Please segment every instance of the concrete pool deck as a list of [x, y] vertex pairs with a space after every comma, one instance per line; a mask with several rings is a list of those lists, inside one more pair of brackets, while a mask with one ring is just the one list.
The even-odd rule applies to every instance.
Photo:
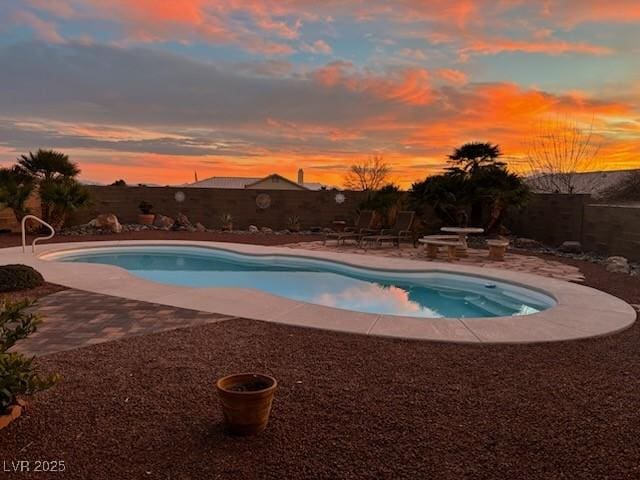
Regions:
[[[187, 241], [109, 241], [50, 244], [39, 246], [36, 254], [22, 252], [20, 247], [0, 249], [0, 264], [23, 263], [32, 266], [41, 272], [47, 281], [80, 290], [134, 300], [234, 317], [240, 317], [299, 326], [363, 334], [440, 341], [478, 343], [522, 343], [556, 341], [591, 337], [613, 333], [632, 326], [636, 317], [636, 311], [622, 300], [598, 290], [552, 278], [501, 269], [443, 263], [368, 255], [239, 244]], [[545, 311], [528, 316], [481, 318], [419, 318], [361, 313], [296, 301], [255, 290], [236, 288], [194, 288], [161, 284], [139, 278], [118, 267], [107, 265], [57, 262], [43, 258], [56, 252], [118, 246], [185, 246], [221, 249], [251, 255], [290, 255], [333, 261], [373, 269], [412, 271], [443, 271], [476, 276], [513, 283], [546, 293], [555, 298], [557, 305]]]

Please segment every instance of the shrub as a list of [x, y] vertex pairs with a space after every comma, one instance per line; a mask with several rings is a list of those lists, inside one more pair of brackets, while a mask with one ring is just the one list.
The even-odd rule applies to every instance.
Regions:
[[220, 218], [222, 225], [223, 230], [227, 230], [231, 231], [233, 228], [233, 218], [231, 214], [229, 213], [222, 213], [220, 217]]
[[61, 177], [63, 178], [45, 179], [40, 181], [39, 188], [39, 192], [42, 206], [46, 205], [46, 211], [48, 216], [46, 220], [56, 229], [62, 228], [71, 213], [90, 204], [90, 195], [89, 190], [73, 178]]
[[19, 340], [25, 338], [32, 333], [35, 332], [40, 319], [36, 314], [26, 312], [26, 309], [32, 306], [36, 302], [27, 299], [13, 302], [7, 301], [0, 303], [0, 353], [3, 353], [10, 349]]
[[288, 229], [293, 232], [297, 232], [300, 230], [301, 226], [300, 218], [296, 215], [292, 215], [287, 218], [287, 221]]
[[44, 284], [44, 279], [40, 273], [27, 265], [16, 264], [14, 265], [8, 265], [0, 266], [0, 292], [14, 291], [33, 288], [40, 286]]
[[142, 214], [147, 215], [151, 214], [153, 210], [153, 205], [146, 201], [141, 201], [138, 207]]
[[10, 208], [13, 212], [16, 220], [19, 224], [23, 217], [30, 213], [27, 203], [29, 197], [33, 191], [35, 186], [34, 180], [17, 167], [11, 168], [0, 168], [0, 208]]
[[19, 353], [10, 353], [6, 352], [19, 340], [23, 339], [35, 331], [40, 320], [39, 315], [27, 311], [35, 302], [28, 300], [13, 302], [3, 302], [0, 306], [0, 414], [7, 410], [10, 405], [14, 404], [18, 396], [28, 396], [51, 387], [61, 378], [57, 375], [42, 377], [35, 371], [34, 358], [28, 358]]
[[409, 192], [409, 204], [419, 215], [423, 215], [428, 211], [428, 207], [432, 208], [440, 220], [448, 225], [467, 226], [468, 222], [468, 207], [470, 203], [471, 193], [470, 183], [464, 175], [443, 174], [428, 177], [424, 181], [414, 183]]
[[41, 377], [36, 371], [33, 362], [36, 357], [28, 358], [21, 354], [17, 353], [2, 353], [0, 356], [0, 412], [6, 411], [8, 407], [15, 403], [18, 396], [29, 396], [52, 387], [59, 379], [58, 375], [53, 375], [46, 377]]
[[[508, 208], [522, 208], [527, 202], [529, 190], [522, 178], [508, 170], [506, 164], [497, 159], [502, 155], [498, 146], [487, 143], [470, 143], [458, 148], [449, 157], [450, 166], [444, 174], [428, 177], [425, 181], [413, 183], [408, 196], [412, 207], [420, 213], [425, 211], [427, 206], [431, 206], [440, 219], [448, 224], [466, 226], [470, 219], [473, 226], [479, 226], [483, 221], [483, 211], [489, 210], [488, 221], [484, 224], [485, 232], [490, 233], [500, 230]], [[470, 210], [471, 219], [468, 214]]]
[[399, 188], [393, 184], [388, 184], [378, 190], [369, 192], [367, 199], [360, 203], [359, 210], [374, 210], [381, 219], [383, 227], [389, 227], [393, 226], [397, 212], [402, 210], [404, 200], [403, 195]]

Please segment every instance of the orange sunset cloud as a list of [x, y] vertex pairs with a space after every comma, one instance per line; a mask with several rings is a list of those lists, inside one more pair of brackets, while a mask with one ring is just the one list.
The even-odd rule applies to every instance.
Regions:
[[19, 0], [0, 7], [0, 63], [0, 164], [11, 164], [20, 153], [39, 148], [63, 149], [82, 165], [84, 179], [106, 183], [122, 177], [131, 183], [179, 184], [193, 180], [193, 175], [259, 175], [277, 172], [293, 178], [298, 168], [304, 168], [308, 179], [340, 186], [349, 164], [373, 155], [382, 155], [392, 166], [395, 181], [405, 187], [443, 168], [447, 153], [463, 142], [478, 140], [499, 143], [513, 169], [527, 174], [522, 158], [536, 126], [548, 119], [562, 119], [593, 128], [599, 145], [598, 169], [638, 168], [640, 145], [640, 8], [635, 1], [610, 2], [598, 1], [493, 2], [488, 0], [383, 1], [235, 0], [182, 0], [168, 3], [148, 0]]

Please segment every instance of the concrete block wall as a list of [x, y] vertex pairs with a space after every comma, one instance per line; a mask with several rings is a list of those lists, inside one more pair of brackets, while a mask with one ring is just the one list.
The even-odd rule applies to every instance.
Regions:
[[640, 206], [630, 206], [600, 205], [594, 204], [585, 206], [584, 217], [584, 231], [582, 243], [586, 249], [609, 255], [620, 255], [636, 261], [640, 261]]
[[581, 241], [582, 236], [584, 207], [592, 201], [590, 195], [542, 194], [533, 194], [524, 209], [510, 212], [506, 224], [513, 232], [519, 236], [535, 239], [549, 245], [556, 246], [565, 241]]
[[[152, 204], [156, 213], [174, 216], [179, 212], [186, 214], [194, 223], [199, 222], [210, 228], [220, 228], [222, 213], [230, 213], [234, 220], [234, 229], [245, 229], [252, 225], [283, 229], [287, 228], [287, 219], [294, 215], [299, 217], [302, 228], [330, 226], [335, 219], [354, 220], [358, 206], [367, 197], [365, 192], [343, 192], [346, 201], [341, 204], [335, 202], [336, 191], [252, 190], [163, 187], [131, 187], [89, 186], [93, 201], [91, 206], [76, 213], [70, 220], [71, 224], [85, 223], [101, 213], [115, 213], [123, 223], [131, 223], [137, 220], [139, 202], [144, 200]], [[533, 194], [526, 209], [510, 212], [506, 224], [515, 235], [536, 239], [553, 247], [569, 240], [580, 241], [586, 249], [609, 255], [621, 255], [636, 261], [640, 260], [640, 206], [595, 205], [589, 195]], [[0, 228], [19, 229], [12, 212], [7, 209], [0, 211]], [[422, 228], [425, 233], [435, 233], [441, 224], [433, 213], [424, 215]], [[268, 209], [260, 209], [256, 204], [256, 196], [267, 193], [272, 201]], [[37, 198], [32, 198], [29, 203], [35, 213], [40, 212]], [[184, 202], [176, 201], [176, 193], [184, 193]]]
[[[330, 226], [332, 221], [336, 219], [353, 220], [357, 207], [367, 194], [360, 192], [342, 192], [345, 197], [344, 203], [340, 204], [335, 201], [336, 191], [263, 190], [245, 189], [224, 189], [161, 187], [132, 187], [90, 186], [93, 201], [91, 206], [77, 213], [70, 221], [75, 224], [87, 222], [100, 213], [115, 213], [123, 223], [135, 222], [139, 213], [138, 206], [141, 201], [146, 201], [154, 205], [154, 213], [163, 214], [173, 217], [180, 212], [188, 216], [193, 223], [199, 222], [209, 228], [221, 228], [220, 216], [224, 213], [231, 213], [235, 229], [246, 229], [249, 225], [266, 226], [275, 229], [287, 229], [287, 219], [294, 215], [299, 217], [302, 228], [317, 226]], [[268, 194], [272, 202], [268, 208], [262, 209], [256, 205], [256, 197], [261, 194]], [[176, 193], [184, 194], [184, 200], [180, 202], [176, 200]]]

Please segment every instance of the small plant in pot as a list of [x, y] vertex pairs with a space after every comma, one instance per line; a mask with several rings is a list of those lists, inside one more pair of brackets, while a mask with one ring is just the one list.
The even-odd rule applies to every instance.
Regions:
[[300, 222], [300, 218], [295, 215], [291, 215], [293, 216], [288, 217], [287, 221], [288, 229], [291, 232], [299, 232], [301, 228]]
[[256, 435], [266, 429], [277, 384], [276, 379], [268, 375], [257, 373], [241, 373], [219, 378], [216, 384], [226, 430], [233, 435], [244, 436]]
[[232, 231], [233, 229], [233, 218], [231, 214], [229, 213], [223, 213], [220, 218], [221, 220], [222, 225], [222, 229], [228, 231]]
[[152, 213], [153, 209], [153, 205], [145, 201], [141, 201], [138, 207], [141, 213], [138, 216], [138, 223], [144, 225], [152, 225], [156, 215]]

